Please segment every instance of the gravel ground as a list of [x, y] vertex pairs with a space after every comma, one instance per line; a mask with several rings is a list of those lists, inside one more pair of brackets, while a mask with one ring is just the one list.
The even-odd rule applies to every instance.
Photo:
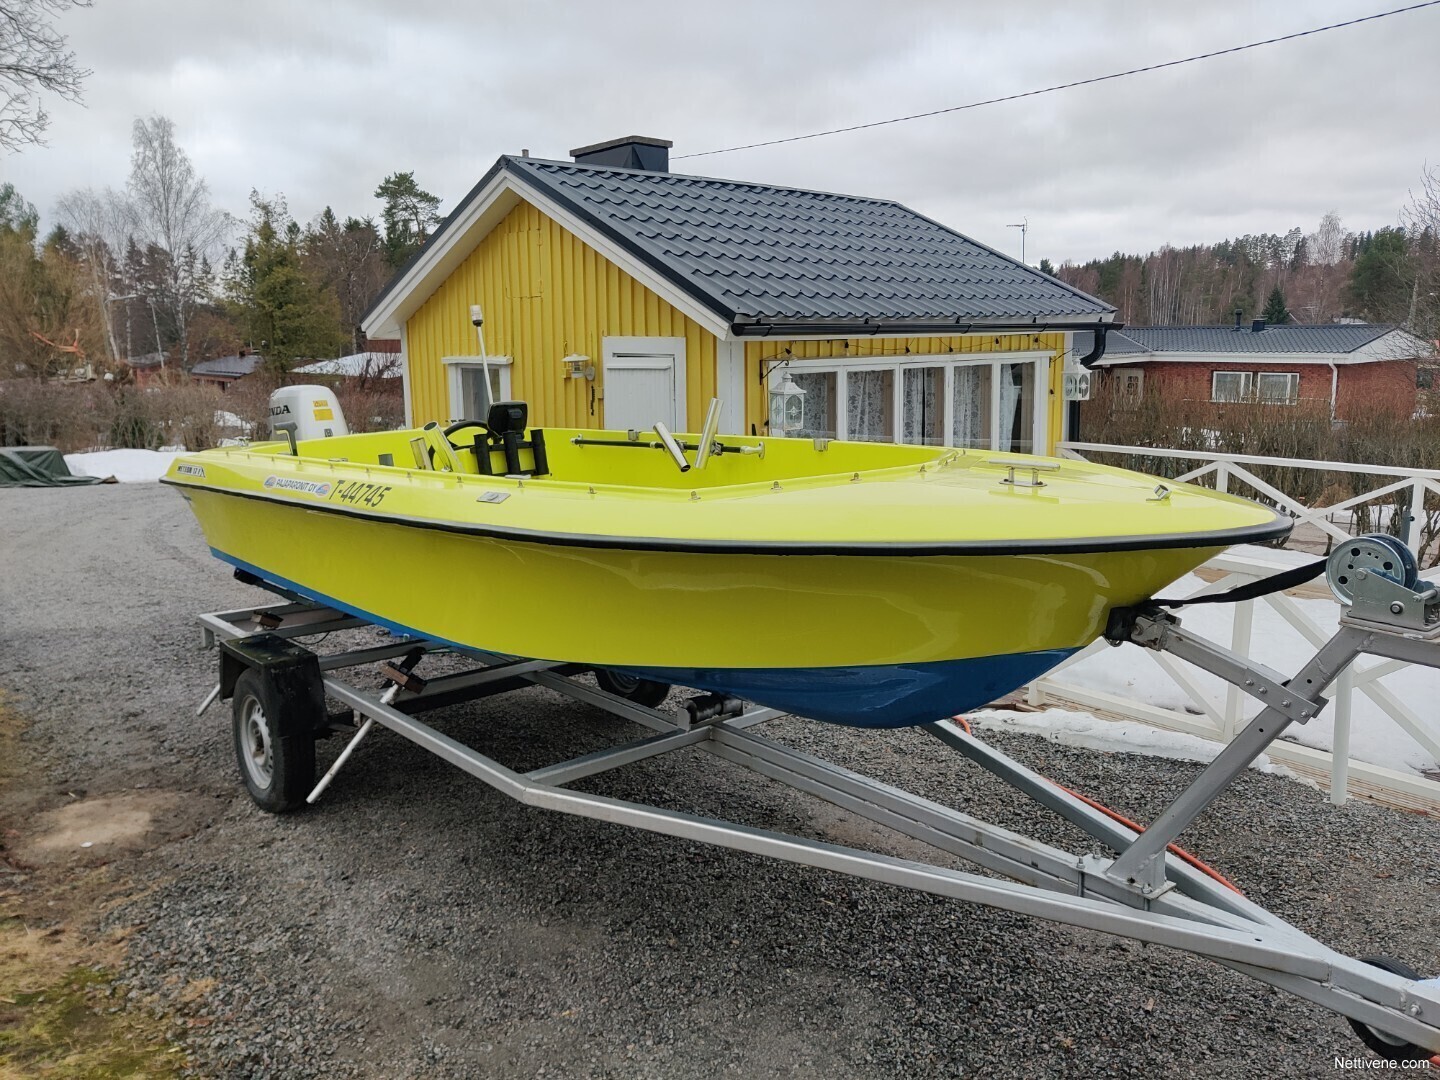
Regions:
[[[258, 601], [211, 558], [181, 498], [155, 485], [121, 485], [70, 490], [0, 491], [0, 686], [32, 725], [25, 745], [35, 761], [27, 811], [139, 789], [175, 796], [147, 843], [132, 853], [77, 852], [72, 863], [106, 859], [135, 882], [134, 897], [104, 917], [109, 926], [134, 926], [123, 985], [187, 1021], [186, 1041], [201, 1074], [231, 1077], [689, 1077], [1186, 1076], [1241, 1068], [1331, 1077], [1336, 1057], [1366, 1054], [1340, 1018], [1189, 955], [515, 804], [381, 728], [361, 749], [316, 809], [279, 819], [256, 811], [238, 784], [226, 710], [193, 716], [214, 675], [214, 656], [200, 649], [195, 614]], [[1334, 809], [1314, 789], [1250, 772], [1184, 838], [1257, 900], [1344, 951], [1393, 953], [1423, 970], [1440, 971], [1440, 834], [1436, 821], [1364, 805]], [[589, 790], [914, 856], [921, 848], [694, 750], [587, 782]], [[766, 727], [775, 738], [1049, 841], [1087, 851], [1077, 835], [920, 732], [867, 733], [786, 720]], [[514, 767], [528, 768], [606, 744], [633, 730], [611, 717], [535, 688], [435, 715], [442, 728]], [[1196, 765], [1069, 749], [1017, 735], [994, 741], [1021, 761], [1132, 816], [1149, 817], [1198, 770]]]

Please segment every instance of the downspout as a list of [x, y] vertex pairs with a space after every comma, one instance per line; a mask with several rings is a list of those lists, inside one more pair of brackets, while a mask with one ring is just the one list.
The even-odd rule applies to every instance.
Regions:
[[[1103, 357], [1106, 347], [1106, 337], [1109, 327], [1106, 323], [1095, 327], [1093, 344], [1090, 351], [1077, 362], [1088, 371]], [[1080, 441], [1080, 401], [1072, 401], [1068, 403], [1067, 416], [1068, 441], [1076, 442]]]

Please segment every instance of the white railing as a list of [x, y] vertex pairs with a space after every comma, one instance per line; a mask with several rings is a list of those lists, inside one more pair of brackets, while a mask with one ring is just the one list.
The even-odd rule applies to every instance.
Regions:
[[[1402, 537], [1418, 556], [1426, 520], [1425, 501], [1427, 494], [1440, 497], [1440, 470], [1276, 457], [1066, 441], [1058, 444], [1059, 455], [1081, 458], [1097, 453], [1170, 458], [1204, 463], [1173, 478], [1178, 481], [1193, 482], [1213, 476], [1216, 490], [1266, 498], [1295, 518], [1297, 525], [1310, 523], [1334, 539], [1344, 540], [1354, 535], [1332, 520], [1338, 515], [1402, 491], [1407, 491], [1406, 506], [1409, 519]], [[1389, 479], [1340, 502], [1323, 506], [1310, 506], [1257, 476], [1251, 467], [1279, 467], [1323, 473], [1344, 473]]]
[[[1351, 536], [1326, 516], [1409, 487], [1411, 518], [1406, 533], [1412, 548], [1420, 541], [1425, 494], [1440, 494], [1440, 471], [1084, 443], [1061, 443], [1061, 452], [1077, 458], [1084, 452], [1199, 459], [1206, 464], [1175, 479], [1190, 480], [1213, 474], [1217, 488], [1245, 495], [1244, 484], [1338, 540]], [[1361, 695], [1440, 763], [1440, 731], [1433, 706], [1423, 719], [1381, 680], [1410, 666], [1387, 660], [1347, 666], [1330, 689], [1333, 714], [1332, 752], [1287, 741], [1276, 742], [1268, 752], [1271, 759], [1328, 788], [1333, 802], [1342, 803], [1352, 795], [1440, 816], [1440, 783], [1418, 773], [1402, 771], [1351, 758], [1351, 722], [1356, 693]], [[1145, 651], [1189, 701], [1189, 710], [1171, 709], [1077, 682], [1071, 669], [1108, 645], [1099, 641], [1026, 688], [1030, 705], [1067, 704], [1104, 716], [1135, 720], [1225, 743], [1232, 739], [1259, 706], [1235, 687], [1228, 687], [1222, 703], [1217, 703], [1191, 669], [1162, 653]], [[1323, 508], [1311, 508], [1255, 476], [1248, 465], [1272, 466], [1397, 477], [1357, 497]], [[1279, 593], [1234, 605], [1229, 647], [1272, 667], [1281, 666], [1265, 657], [1265, 643], [1254, 641], [1255, 616], [1258, 604], [1267, 605], [1314, 649], [1330, 638], [1336, 627], [1313, 620], [1291, 596]], [[1193, 595], [1213, 593], [1290, 568], [1294, 561], [1264, 548], [1235, 548], [1206, 564], [1221, 575]]]

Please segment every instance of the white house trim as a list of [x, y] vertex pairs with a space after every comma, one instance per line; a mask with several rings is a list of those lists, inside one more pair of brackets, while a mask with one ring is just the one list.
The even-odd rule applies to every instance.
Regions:
[[503, 169], [461, 209], [460, 213], [429, 245], [361, 325], [367, 336], [394, 337], [403, 325], [520, 201], [528, 202], [692, 320], [722, 339], [729, 335], [729, 323], [713, 311], [705, 308], [602, 234], [542, 194], [524, 185]]
[[720, 431], [727, 434], [743, 434], [745, 410], [745, 347], [743, 341], [736, 339], [722, 339], [717, 342], [717, 367], [716, 376], [717, 394], [722, 400]]
[[412, 425], [416, 423], [412, 408], [412, 392], [409, 365], [408, 340], [405, 326], [402, 323], [399, 334], [400, 347], [400, 363], [402, 383], [404, 416], [407, 425]]

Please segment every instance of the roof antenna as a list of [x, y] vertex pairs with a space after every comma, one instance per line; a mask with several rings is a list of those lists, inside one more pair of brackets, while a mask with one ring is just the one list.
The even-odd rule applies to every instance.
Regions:
[[1022, 264], [1026, 262], [1025, 254], [1026, 240], [1026, 236], [1028, 232], [1028, 216], [1022, 218], [1022, 222], [1017, 224], [1010, 224], [1005, 227], [1019, 229], [1021, 233], [1022, 244], [1021, 259]]

